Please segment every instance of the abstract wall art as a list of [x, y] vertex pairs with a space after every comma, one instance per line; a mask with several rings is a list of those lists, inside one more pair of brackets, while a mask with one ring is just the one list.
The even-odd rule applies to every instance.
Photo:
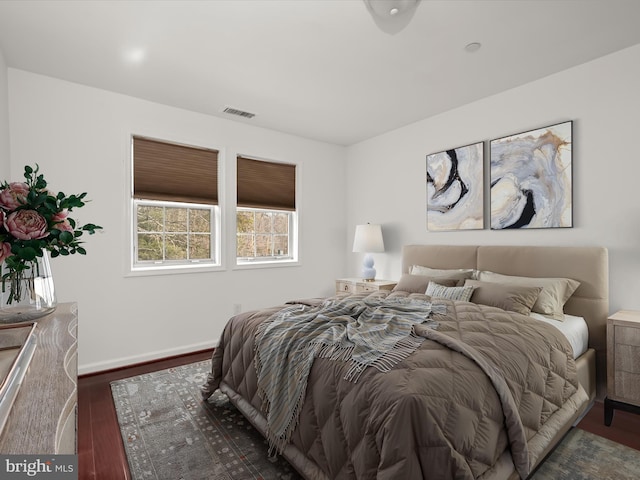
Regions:
[[547, 127], [492, 140], [490, 144], [490, 195], [491, 229], [550, 228], [572, 227], [572, 120]]
[[426, 159], [427, 173], [427, 229], [432, 231], [484, 229], [483, 188], [484, 155], [482, 142], [469, 145], [428, 155]]

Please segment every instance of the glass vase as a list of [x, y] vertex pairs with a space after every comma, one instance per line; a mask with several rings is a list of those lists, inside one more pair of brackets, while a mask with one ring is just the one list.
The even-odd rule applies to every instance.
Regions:
[[50, 265], [48, 252], [44, 250], [42, 258], [37, 256], [35, 260], [24, 262], [30, 268], [17, 272], [11, 272], [8, 276], [9, 270], [3, 261], [2, 265], [2, 279], [0, 279], [0, 324], [9, 324], [35, 320], [53, 312], [57, 305], [53, 279]]

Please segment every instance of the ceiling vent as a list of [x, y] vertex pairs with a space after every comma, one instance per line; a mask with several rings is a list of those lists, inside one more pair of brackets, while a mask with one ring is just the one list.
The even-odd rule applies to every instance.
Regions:
[[256, 115], [255, 114], [230, 107], [225, 107], [223, 110], [224, 113], [226, 113], [239, 116], [246, 118], [252, 118]]

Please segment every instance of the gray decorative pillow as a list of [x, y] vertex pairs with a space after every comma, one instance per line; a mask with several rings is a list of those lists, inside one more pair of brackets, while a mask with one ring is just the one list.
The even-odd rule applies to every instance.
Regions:
[[473, 293], [475, 286], [447, 287], [433, 282], [429, 282], [425, 294], [434, 298], [442, 298], [452, 300], [465, 301], [469, 301]]
[[538, 298], [543, 287], [529, 287], [507, 284], [486, 282], [467, 279], [464, 285], [466, 286], [470, 285], [476, 287], [470, 300], [474, 303], [497, 307], [509, 311], [513, 311], [525, 315], [529, 315], [533, 306]]
[[[393, 291], [404, 291], [410, 293], [417, 293], [424, 294], [429, 283], [434, 277], [419, 275], [403, 274], [398, 283], [393, 289]], [[464, 280], [442, 278], [438, 278], [437, 282], [445, 286], [449, 286], [450, 287], [459, 285]]]

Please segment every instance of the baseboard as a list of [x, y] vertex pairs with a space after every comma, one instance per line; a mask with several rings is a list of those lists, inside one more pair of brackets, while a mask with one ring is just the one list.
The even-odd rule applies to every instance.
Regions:
[[139, 364], [181, 355], [200, 351], [217, 347], [219, 343], [219, 339], [214, 340], [158, 351], [150, 352], [143, 354], [120, 358], [107, 361], [90, 363], [91, 364], [78, 365], [78, 376], [93, 374]]

